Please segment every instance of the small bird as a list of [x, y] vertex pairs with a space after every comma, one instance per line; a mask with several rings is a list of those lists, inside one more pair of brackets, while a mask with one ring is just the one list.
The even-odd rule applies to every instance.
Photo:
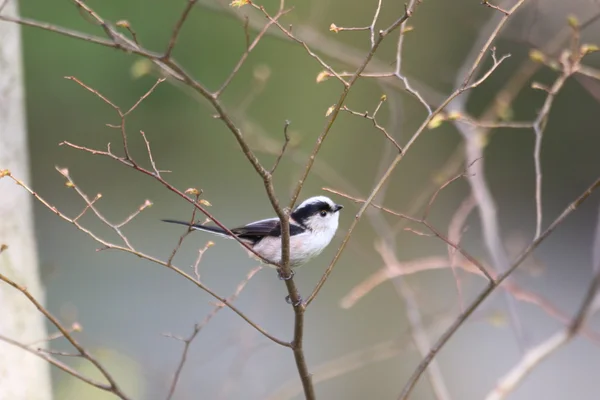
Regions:
[[[302, 265], [321, 253], [331, 241], [338, 227], [339, 212], [344, 207], [335, 203], [326, 196], [316, 196], [303, 201], [290, 215], [289, 221], [290, 241], [290, 267], [294, 268]], [[278, 217], [256, 221], [230, 230], [237, 238], [246, 243], [257, 253], [267, 260], [275, 264], [281, 264], [281, 225]], [[208, 232], [231, 239], [231, 235], [218, 226], [208, 226], [175, 220], [165, 219], [164, 222], [180, 224], [188, 226], [192, 229]], [[254, 254], [250, 253], [252, 257], [257, 258]]]

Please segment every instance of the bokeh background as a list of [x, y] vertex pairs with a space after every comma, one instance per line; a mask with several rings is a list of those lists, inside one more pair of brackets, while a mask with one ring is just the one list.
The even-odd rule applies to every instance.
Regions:
[[[33, 188], [66, 214], [76, 216], [84, 205], [54, 168], [67, 167], [76, 183], [91, 196], [103, 193], [97, 207], [114, 222], [122, 220], [149, 198], [154, 204], [123, 229], [137, 249], [166, 260], [184, 229], [159, 222], [161, 218], [189, 218], [192, 207], [153, 180], [110, 160], [57, 145], [64, 140], [94, 148], [104, 148], [109, 141], [118, 152], [119, 132], [104, 125], [119, 122], [114, 110], [64, 76], [75, 76], [126, 109], [154, 84], [156, 77], [141, 58], [34, 28], [22, 29]], [[213, 310], [212, 298], [173, 272], [133, 256], [112, 251], [96, 251], [98, 244], [36, 203], [35, 220], [48, 307], [66, 323], [78, 321], [84, 328], [80, 339], [102, 358], [135, 399], [164, 399], [184, 346], [163, 334], [185, 336]], [[395, 399], [421, 358], [411, 340], [405, 303], [397, 292], [398, 280], [381, 284], [348, 310], [339, 305], [349, 291], [384, 265], [373, 244], [384, 231], [369, 222], [396, 224], [397, 219], [379, 213], [362, 221], [328, 282], [306, 315], [305, 353], [314, 376], [319, 399]], [[147, 133], [159, 168], [171, 170], [167, 180], [178, 188], [201, 187], [215, 217], [232, 226], [272, 215], [260, 178], [253, 172], [229, 131], [205, 102], [184, 88], [165, 82], [127, 119], [133, 154], [141, 160], [146, 152], [138, 130]], [[325, 112], [338, 98], [341, 88], [336, 81], [314, 82], [322, 68], [297, 44], [281, 38], [274, 29], [260, 43], [223, 96], [224, 103], [263, 162], [270, 166], [282, 142], [284, 120], [290, 120], [293, 146], [276, 173], [275, 182], [280, 199], [286, 199], [304, 167], [307, 155], [326, 122]], [[231, 311], [224, 309], [202, 330], [192, 346], [175, 399], [249, 399], [302, 398], [292, 353], [260, 335]], [[463, 326], [437, 358], [449, 391], [454, 399], [481, 399], [521, 356], [523, 351], [560, 329], [562, 325], [535, 306], [516, 302], [524, 337], [519, 337], [507, 316], [505, 296], [495, 295]], [[545, 224], [549, 223], [599, 175], [600, 167], [596, 81], [571, 79], [556, 99], [543, 142]], [[409, 23], [415, 29], [406, 36], [402, 69], [432, 105], [450, 93], [472, 46], [486, 34], [486, 24], [499, 14], [477, 2], [426, 0]], [[591, 276], [593, 235], [597, 220], [599, 199], [595, 195], [564, 223], [515, 274], [516, 281], [570, 314], [578, 307]], [[485, 151], [485, 175], [497, 202], [502, 235], [513, 257], [532, 239], [535, 221], [532, 131], [503, 129], [495, 130]], [[394, 151], [368, 120], [342, 113], [323, 147], [301, 197], [321, 194], [325, 185], [365, 198]], [[183, 67], [207, 87], [215, 90], [226, 78], [245, 49], [243, 14], [264, 22], [246, 7], [234, 14], [225, 2], [205, 1], [194, 7], [173, 54]], [[513, 54], [482, 86], [468, 95], [468, 110], [478, 116], [527, 59], [529, 49], [542, 47], [567, 28], [566, 15], [575, 13], [582, 22], [600, 12], [595, 1], [530, 0], [496, 42], [498, 54]], [[370, 23], [377, 1], [288, 1], [295, 9], [284, 18], [337, 70], [354, 70], [348, 58], [366, 53], [369, 43], [367, 32], [331, 33], [328, 25], [364, 26]], [[599, 397], [600, 343], [580, 336], [537, 368], [510, 398], [517, 399], [595, 399]], [[421, 137], [392, 175], [382, 203], [404, 213], [435, 183], [440, 171], [462, 142], [454, 126], [443, 124]], [[255, 264], [236, 244], [199, 233], [187, 238], [174, 263], [187, 270], [208, 240], [216, 240], [201, 261], [201, 279], [222, 296], [230, 295]], [[166, 47], [173, 26], [187, 2], [147, 0], [93, 1], [88, 4], [109, 21], [128, 20], [145, 47], [159, 51]], [[367, 78], [356, 85], [346, 103], [357, 111], [373, 110], [384, 92], [388, 98], [380, 113], [381, 121], [400, 143], [405, 143], [426, 115], [421, 105], [399, 88]], [[237, 300], [237, 306], [274, 335], [291, 339], [294, 314], [284, 300], [285, 288], [271, 269], [258, 272]], [[432, 342], [461, 310], [455, 280], [448, 268], [405, 277], [413, 292]], [[69, 2], [20, 1], [21, 15], [101, 36], [103, 31]], [[303, 294], [308, 295], [322, 274], [358, 208], [348, 200], [333, 197], [346, 206], [341, 217], [340, 235], [323, 255], [298, 272], [295, 278]], [[401, 261], [447, 253], [443, 242], [401, 230], [395, 239], [395, 252]], [[460, 180], [442, 192], [432, 213], [432, 222], [444, 232], [459, 203], [468, 195], [468, 183]], [[111, 398], [53, 370], [57, 400]], [[543, 103], [544, 93], [530, 89], [527, 83], [510, 109], [515, 120], [532, 119]], [[476, 214], [470, 216], [462, 245], [475, 256], [489, 261]], [[375, 66], [393, 69], [395, 40], [390, 37], [377, 54]], [[378, 27], [386, 27], [402, 13], [401, 3], [385, 1]], [[462, 273], [465, 302], [483, 287], [484, 280]], [[90, 214], [81, 221], [106, 239], [119, 240]], [[412, 396], [416, 399], [435, 399], [425, 375]], [[600, 22], [585, 28], [584, 41], [599, 43]], [[543, 67], [532, 79], [551, 84], [556, 74]], [[593, 66], [599, 59], [591, 55], [585, 62]], [[274, 11], [275, 1], [262, 2]], [[600, 330], [598, 317], [589, 323]], [[92, 370], [72, 359], [77, 368]], [[345, 360], [359, 350], [365, 354]], [[338, 371], [356, 363], [347, 373]], [[58, 340], [56, 348], [68, 348]]]

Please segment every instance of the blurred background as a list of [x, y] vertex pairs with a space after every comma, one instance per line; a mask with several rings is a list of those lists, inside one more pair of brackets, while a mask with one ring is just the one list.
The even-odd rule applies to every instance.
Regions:
[[[34, 28], [22, 29], [33, 189], [68, 215], [75, 216], [83, 209], [82, 199], [66, 187], [55, 166], [68, 168], [74, 181], [91, 197], [102, 192], [98, 207], [113, 223], [123, 220], [148, 199], [154, 204], [122, 229], [137, 249], [166, 261], [185, 229], [160, 222], [161, 218], [190, 219], [191, 206], [153, 180], [111, 160], [58, 145], [62, 140], [101, 150], [110, 142], [119, 155], [120, 132], [105, 126], [120, 123], [113, 109], [64, 76], [75, 76], [126, 110], [155, 83], [156, 73], [142, 58]], [[452, 270], [444, 267], [383, 282], [351, 304], [341, 302], [352, 290], [385, 266], [375, 246], [383, 235], [401, 263], [448, 254], [442, 241], [403, 230], [396, 217], [373, 211], [358, 226], [333, 273], [306, 314], [305, 349], [319, 399], [395, 399], [422, 357], [413, 342], [407, 312], [406, 290], [409, 286], [429, 339], [433, 342], [486, 283], [478, 276], [459, 270], [460, 296]], [[213, 298], [166, 268], [117, 251], [97, 251], [99, 244], [36, 203], [35, 220], [48, 307], [66, 323], [82, 324], [81, 342], [97, 353], [134, 399], [165, 399], [184, 344], [165, 335], [185, 336], [214, 309]], [[229, 226], [273, 215], [261, 180], [249, 165], [233, 137], [207, 104], [184, 87], [165, 82], [126, 120], [132, 154], [149, 166], [139, 131], [143, 130], [151, 143], [158, 168], [173, 171], [164, 177], [178, 189], [201, 188], [213, 214]], [[334, 79], [315, 83], [322, 68], [301, 46], [283, 38], [273, 27], [253, 52], [223, 95], [223, 102], [264, 165], [271, 166], [283, 141], [283, 125], [290, 120], [291, 147], [274, 176], [278, 195], [285, 204], [326, 121], [325, 111], [338, 100], [342, 86]], [[227, 308], [222, 310], [202, 329], [192, 346], [174, 399], [303, 399], [292, 353], [266, 339]], [[507, 298], [499, 291], [471, 317], [436, 358], [451, 399], [482, 399], [522, 356], [524, 351], [562, 328], [562, 323], [534, 304], [513, 301], [520, 329], [508, 313]], [[428, 102], [436, 107], [462, 79], [464, 65], [472, 64], [471, 48], [479, 49], [502, 14], [476, 2], [426, 0], [407, 23], [414, 29], [405, 36], [402, 70]], [[579, 77], [570, 79], [555, 100], [543, 141], [543, 206], [545, 227], [599, 176], [600, 168], [598, 121], [599, 82]], [[523, 289], [547, 298], [557, 309], [571, 315], [581, 302], [592, 273], [592, 246], [600, 201], [596, 194], [553, 233], [513, 276]], [[469, 113], [478, 117], [490, 107], [495, 96], [529, 65], [528, 51], [554, 43], [555, 55], [568, 45], [567, 15], [574, 14], [582, 24], [600, 14], [600, 6], [593, 0], [536, 0], [527, 2], [496, 42], [497, 55], [512, 54], [482, 86], [464, 96]], [[496, 201], [501, 237], [512, 260], [532, 240], [535, 227], [533, 132], [527, 129], [493, 129], [485, 149], [485, 178]], [[327, 186], [365, 199], [394, 155], [394, 149], [368, 120], [342, 112], [324, 144], [300, 198], [321, 194]], [[173, 57], [208, 89], [216, 90], [230, 73], [245, 49], [244, 16], [261, 28], [266, 20], [247, 6], [235, 11], [225, 1], [199, 1], [183, 28]], [[378, 1], [287, 1], [292, 10], [283, 20], [337, 71], [353, 71], [369, 49], [368, 31], [331, 33], [328, 26], [368, 26]], [[462, 137], [451, 123], [425, 132], [399, 165], [378, 201], [390, 208], [419, 217], [433, 190], [461, 169]], [[600, 320], [591, 318], [588, 329], [599, 333], [579, 337], [540, 365], [510, 397], [514, 399], [597, 399], [600, 392]], [[222, 296], [230, 295], [256, 264], [236, 243], [197, 233], [187, 238], [173, 263], [190, 273], [198, 252], [210, 239], [216, 243], [204, 255], [200, 265], [201, 280]], [[345, 104], [357, 112], [373, 111], [384, 93], [387, 97], [377, 119], [403, 145], [427, 116], [426, 110], [394, 80], [362, 79], [353, 89]], [[128, 20], [144, 47], [162, 52], [187, 1], [130, 0], [126, 2], [93, 0], [87, 3], [108, 21]], [[235, 304], [270, 333], [287, 340], [292, 338], [293, 312], [284, 299], [287, 291], [272, 269], [262, 269], [247, 285]], [[70, 2], [20, 1], [21, 15], [100, 36], [104, 33]], [[332, 193], [331, 198], [344, 205], [338, 236], [324, 254], [296, 273], [296, 282], [306, 298], [325, 270], [359, 206]], [[529, 88], [533, 81], [551, 85], [558, 74], [543, 66], [523, 83], [503, 116], [520, 121], [535, 118], [546, 94]], [[470, 189], [466, 180], [459, 180], [441, 192], [431, 212], [431, 222], [443, 233]], [[53, 378], [56, 399], [104, 399], [108, 396], [54, 369]], [[476, 210], [468, 217], [462, 244], [472, 255], [491, 264]], [[371, 72], [394, 70], [396, 34], [384, 43], [373, 61]], [[402, 4], [385, 0], [377, 29], [385, 28], [403, 13]], [[106, 240], [120, 240], [88, 212], [81, 222]], [[411, 398], [428, 400], [437, 398], [425, 374]], [[590, 22], [583, 31], [583, 41], [599, 44], [600, 23]], [[71, 364], [92, 374], [90, 366], [68, 359]], [[274, 14], [278, 2], [265, 0], [263, 4]], [[593, 67], [600, 60], [592, 54], [584, 63]], [[66, 344], [56, 340], [56, 349], [68, 349]], [[498, 3], [508, 10], [514, 1]]]

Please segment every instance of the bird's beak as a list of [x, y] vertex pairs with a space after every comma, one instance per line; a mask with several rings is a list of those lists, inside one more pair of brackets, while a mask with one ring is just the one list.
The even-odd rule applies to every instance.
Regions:
[[337, 203], [334, 207], [334, 212], [337, 212], [343, 208], [343, 206], [338, 204]]

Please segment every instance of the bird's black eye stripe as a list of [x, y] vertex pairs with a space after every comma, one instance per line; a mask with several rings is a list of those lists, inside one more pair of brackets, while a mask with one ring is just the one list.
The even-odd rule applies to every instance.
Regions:
[[307, 204], [303, 206], [296, 209], [291, 215], [294, 220], [301, 224], [305, 222], [311, 217], [318, 215], [325, 217], [328, 213], [333, 211], [330, 205], [326, 202], [320, 201], [315, 202]]

